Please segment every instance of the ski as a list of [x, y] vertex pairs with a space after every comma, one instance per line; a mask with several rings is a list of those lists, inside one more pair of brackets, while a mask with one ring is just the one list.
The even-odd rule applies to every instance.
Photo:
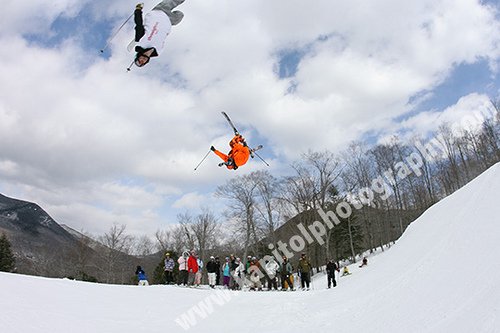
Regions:
[[228, 122], [234, 131], [235, 135], [239, 135], [239, 132], [238, 131], [227, 114], [227, 113], [223, 111], [221, 112]]
[[249, 150], [252, 152], [252, 153], [257, 151], [263, 148], [263, 145], [258, 145], [258, 146], [252, 149]]
[[134, 38], [127, 46], [127, 51], [129, 52], [133, 52], [135, 49], [136, 44], [137, 44]]
[[250, 155], [253, 159], [254, 157], [254, 153], [259, 150], [263, 148], [263, 145], [258, 145], [258, 146], [252, 149], [250, 149]]

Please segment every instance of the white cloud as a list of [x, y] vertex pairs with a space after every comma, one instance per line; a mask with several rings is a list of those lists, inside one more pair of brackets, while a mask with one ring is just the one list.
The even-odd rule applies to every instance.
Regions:
[[4, 3], [0, 17], [2, 24], [2, 28], [0, 31], [0, 35], [15, 34], [37, 33], [41, 31], [48, 33], [50, 27], [52, 23], [59, 15], [63, 15], [67, 17], [71, 17], [77, 15], [79, 11], [89, 0], [53, 0], [49, 3], [45, 1], [36, 0], [27, 2], [15, 2]]
[[493, 118], [493, 107], [488, 96], [481, 94], [474, 93], [463, 97], [455, 104], [450, 106], [441, 112], [423, 112], [411, 118], [406, 120], [399, 125], [401, 128], [409, 131], [408, 136], [419, 134], [425, 136], [437, 130], [443, 124], [449, 124], [454, 133], [458, 134], [464, 130], [477, 130], [484, 120]]
[[209, 199], [206, 195], [200, 194], [197, 192], [191, 192], [183, 195], [182, 197], [175, 201], [172, 207], [180, 209], [184, 209], [193, 210], [199, 209], [204, 205], [206, 205], [207, 199]]

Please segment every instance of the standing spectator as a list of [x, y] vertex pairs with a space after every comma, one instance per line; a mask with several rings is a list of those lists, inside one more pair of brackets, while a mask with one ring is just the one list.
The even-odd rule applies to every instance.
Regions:
[[138, 281], [138, 285], [141, 286], [147, 286], [149, 285], [146, 274], [145, 273], [141, 266], [138, 266], [137, 265], [135, 274], [137, 275]]
[[165, 274], [166, 284], [172, 284], [173, 282], [173, 272], [175, 265], [175, 264], [174, 260], [170, 257], [170, 253], [167, 252], [165, 255], [164, 266], [164, 270]]
[[298, 267], [298, 271], [301, 279], [301, 285], [302, 289], [308, 288], [306, 289], [309, 290], [310, 286], [310, 281], [312, 270], [312, 266], [307, 258], [305, 253], [302, 253], [301, 258], [299, 261]]
[[239, 265], [240, 264], [236, 262], [236, 258], [232, 253], [229, 258], [230, 264], [230, 284], [229, 282], [230, 289], [235, 289], [236, 282], [235, 281], [235, 273], [236, 269]]
[[202, 259], [197, 255], [196, 256], [197, 260], [198, 270], [195, 275], [195, 285], [198, 286], [201, 284], [202, 275], [203, 263]]
[[367, 258], [365, 256], [362, 261], [362, 264], [358, 267], [361, 268], [365, 266], [367, 266], [368, 262]]
[[223, 286], [229, 288], [230, 284], [231, 272], [231, 266], [230, 259], [231, 258], [227, 257], [225, 259], [226, 262], [224, 264], [222, 269], [223, 273]]
[[293, 270], [292, 266], [288, 261], [287, 257], [283, 256], [283, 263], [281, 264], [281, 268], [280, 270], [281, 274], [281, 278], [282, 290], [285, 291], [289, 288], [290, 290], [294, 290], [293, 286], [293, 282], [291, 281], [291, 277]]
[[260, 278], [261, 278], [260, 273], [261, 275], [260, 265], [257, 260], [258, 259], [253, 259], [251, 262], [248, 270], [250, 283], [251, 283], [250, 288], [250, 290], [254, 290], [256, 289], [260, 291], [262, 290], [262, 284]]
[[218, 256], [215, 257], [216, 273], [216, 281], [215, 285], [220, 285], [221, 281], [220, 282], [221, 269], [221, 265], [220, 260]]
[[198, 265], [196, 256], [194, 250], [192, 250], [190, 255], [187, 261], [188, 273], [188, 285], [191, 286], [195, 284], [196, 273], [198, 272]]
[[327, 278], [328, 284], [328, 288], [331, 288], [332, 283], [333, 283], [333, 287], [336, 287], [337, 283], [336, 282], [335, 275], [335, 271], [339, 272], [340, 271], [338, 265], [332, 260], [334, 259], [330, 259], [327, 264], [326, 266]]
[[233, 277], [234, 277], [232, 288], [235, 290], [238, 290], [242, 288], [245, 280], [245, 265], [242, 263], [240, 258], [236, 258], [235, 264], [235, 268]]
[[185, 287], [188, 283], [188, 267], [187, 263], [188, 257], [188, 252], [184, 251], [182, 255], [178, 258], [179, 270], [179, 285], [184, 285]]
[[249, 276], [250, 267], [252, 263], [252, 258], [251, 256], [247, 256], [247, 260], [245, 264], [245, 274], [247, 274]]
[[214, 257], [215, 256], [211, 256], [206, 266], [207, 270], [208, 279], [208, 283], [211, 288], [215, 288], [216, 282], [217, 272], [218, 270], [216, 261]]
[[278, 289], [277, 282], [277, 275], [279, 268], [279, 264], [273, 259], [275, 258], [271, 258], [270, 260], [266, 262], [265, 269], [267, 274], [268, 280], [268, 289], [271, 290], [275, 289], [276, 290]]

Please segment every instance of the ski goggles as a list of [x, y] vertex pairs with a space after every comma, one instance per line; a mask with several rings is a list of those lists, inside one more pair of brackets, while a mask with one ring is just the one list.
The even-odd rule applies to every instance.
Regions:
[[[142, 54], [143, 55], [138, 55], [134, 61], [135, 65], [139, 67], [142, 67], [148, 63], [149, 63], [150, 59], [151, 58], [147, 56]], [[142, 61], [141, 61], [142, 59], [146, 59]]]

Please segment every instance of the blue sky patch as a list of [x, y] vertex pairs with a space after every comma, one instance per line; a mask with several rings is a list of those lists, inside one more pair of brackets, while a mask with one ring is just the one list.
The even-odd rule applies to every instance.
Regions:
[[280, 79], [289, 78], [295, 76], [299, 64], [305, 53], [303, 50], [297, 49], [286, 49], [288, 50], [283, 50], [278, 53], [279, 60], [278, 61], [278, 75]]
[[412, 112], [395, 119], [396, 122], [400, 122], [413, 116], [423, 111], [436, 110], [441, 111], [454, 104], [462, 97], [473, 93], [486, 94], [492, 98], [496, 98], [499, 93], [497, 89], [500, 84], [500, 75], [491, 72], [486, 59], [484, 59], [472, 64], [461, 64], [455, 67], [446, 80], [440, 85], [431, 91], [420, 92], [409, 101], [410, 103], [424, 94], [428, 92], [432, 94], [430, 98], [424, 101]]
[[[24, 38], [29, 42], [44, 48], [55, 48], [59, 46], [67, 40], [71, 39], [80, 44], [82, 48], [89, 50], [95, 49], [96, 53], [105, 46], [107, 40], [117, 29], [115, 20], [106, 19], [97, 21], [93, 15], [90, 6], [86, 5], [76, 16], [71, 17], [60, 15], [54, 20], [50, 28], [50, 32], [45, 31], [42, 33], [24, 35]], [[105, 52], [104, 57], [110, 57]]]

